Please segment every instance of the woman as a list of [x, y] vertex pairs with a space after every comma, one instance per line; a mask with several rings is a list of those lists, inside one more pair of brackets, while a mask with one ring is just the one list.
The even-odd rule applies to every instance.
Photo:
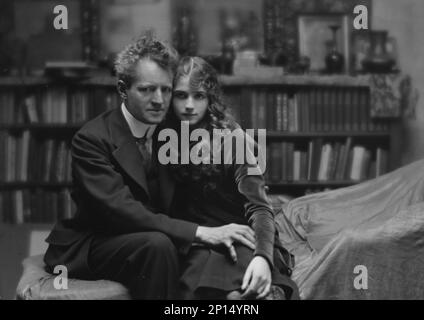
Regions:
[[[265, 193], [263, 175], [247, 175], [247, 169], [253, 166], [246, 163], [217, 164], [213, 160], [213, 149], [210, 145], [210, 164], [180, 164], [170, 166], [171, 173], [177, 183], [173, 216], [195, 222], [203, 226], [217, 227], [233, 223], [248, 225], [254, 230], [256, 246], [254, 250], [240, 243], [233, 243], [236, 255], [233, 261], [225, 248], [214, 248], [193, 245], [182, 261], [181, 299], [244, 299], [260, 299], [269, 298], [292, 299], [298, 297], [297, 287], [289, 277], [291, 271], [288, 265], [290, 255], [279, 243], [272, 210]], [[179, 133], [182, 125], [188, 123], [190, 131], [200, 128], [207, 130], [212, 138], [214, 129], [223, 129], [236, 130], [246, 137], [240, 126], [231, 119], [222, 100], [222, 93], [215, 70], [200, 57], [185, 57], [180, 61], [174, 80], [174, 88], [172, 105], [166, 125]], [[195, 145], [201, 141], [191, 143], [190, 150]], [[237, 149], [233, 145], [232, 152]]]

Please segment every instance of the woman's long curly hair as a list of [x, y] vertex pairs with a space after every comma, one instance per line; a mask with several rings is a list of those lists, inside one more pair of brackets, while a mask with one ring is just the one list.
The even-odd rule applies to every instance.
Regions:
[[[208, 102], [207, 110], [204, 117], [199, 124], [196, 124], [196, 128], [203, 128], [207, 130], [211, 138], [213, 137], [213, 129], [232, 129], [234, 125], [233, 119], [230, 115], [224, 102], [222, 89], [219, 83], [217, 73], [213, 67], [203, 59], [199, 57], [191, 57], [187, 56], [182, 58], [179, 63], [177, 69], [174, 79], [174, 88], [182, 77], [189, 76], [189, 86], [195, 90], [201, 88], [206, 91]], [[215, 184], [214, 178], [219, 174], [219, 170], [216, 164], [203, 164], [195, 165], [191, 163], [187, 165], [180, 164], [171, 166], [171, 172], [176, 180], [182, 182], [202, 182], [206, 188], [214, 188]], [[172, 105], [167, 118], [167, 125], [179, 132], [180, 130], [181, 121], [176, 115]], [[190, 149], [196, 142], [191, 142]], [[212, 147], [211, 149], [211, 163], [212, 161]]]

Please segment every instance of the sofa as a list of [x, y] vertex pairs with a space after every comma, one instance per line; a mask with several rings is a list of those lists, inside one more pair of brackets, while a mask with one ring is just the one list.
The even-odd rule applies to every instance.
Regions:
[[105, 280], [90, 281], [75, 279], [69, 279], [67, 285], [67, 289], [57, 289], [54, 287], [55, 279], [61, 273], [55, 274], [50, 274], [44, 270], [43, 254], [27, 257], [23, 262], [23, 274], [18, 284], [16, 292], [16, 299], [21, 300], [127, 300], [131, 299], [128, 290], [121, 284], [113, 281]]

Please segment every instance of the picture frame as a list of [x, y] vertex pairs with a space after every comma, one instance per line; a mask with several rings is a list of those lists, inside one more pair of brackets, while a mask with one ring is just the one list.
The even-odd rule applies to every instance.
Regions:
[[372, 25], [372, 0], [273, 0], [263, 0], [265, 51], [267, 55], [272, 55], [274, 50], [277, 48], [283, 52], [287, 58], [287, 63], [289, 70], [299, 62], [300, 55], [299, 48], [299, 34], [297, 16], [307, 14], [344, 14], [348, 16], [350, 26], [355, 16], [354, 9], [357, 5], [365, 5], [368, 9], [368, 24], [370, 29]]
[[[310, 61], [310, 72], [326, 72], [326, 57], [331, 51], [335, 38], [337, 51], [342, 55], [344, 60], [343, 73], [349, 72], [350, 52], [350, 41], [349, 37], [350, 31], [347, 14], [298, 14], [298, 30], [299, 56], [304, 57], [308, 57]], [[334, 26], [337, 29], [333, 30]]]

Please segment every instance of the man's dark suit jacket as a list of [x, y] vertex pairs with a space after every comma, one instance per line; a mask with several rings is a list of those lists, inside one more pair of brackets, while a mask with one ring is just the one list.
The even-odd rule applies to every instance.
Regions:
[[[167, 173], [166, 167], [158, 164], [158, 173], [160, 196], [163, 208], [153, 208], [146, 180], [146, 173], [142, 164], [142, 159], [134, 138], [120, 108], [102, 114], [85, 125], [77, 132], [72, 141], [72, 165], [73, 187], [72, 196], [77, 206], [77, 211], [74, 218], [58, 222], [46, 240], [50, 245], [44, 259], [49, 270], [53, 270], [54, 266], [60, 264], [67, 266], [69, 274], [84, 278], [89, 278], [93, 277], [88, 266], [88, 256], [91, 239], [97, 234], [114, 236], [113, 235], [147, 231], [157, 231], [167, 234], [181, 252], [186, 252], [194, 239], [197, 225], [193, 223], [175, 219], [167, 215], [171, 205], [174, 191], [174, 185]], [[153, 137], [153, 158], [157, 159], [157, 143], [155, 143], [156, 132]]]

